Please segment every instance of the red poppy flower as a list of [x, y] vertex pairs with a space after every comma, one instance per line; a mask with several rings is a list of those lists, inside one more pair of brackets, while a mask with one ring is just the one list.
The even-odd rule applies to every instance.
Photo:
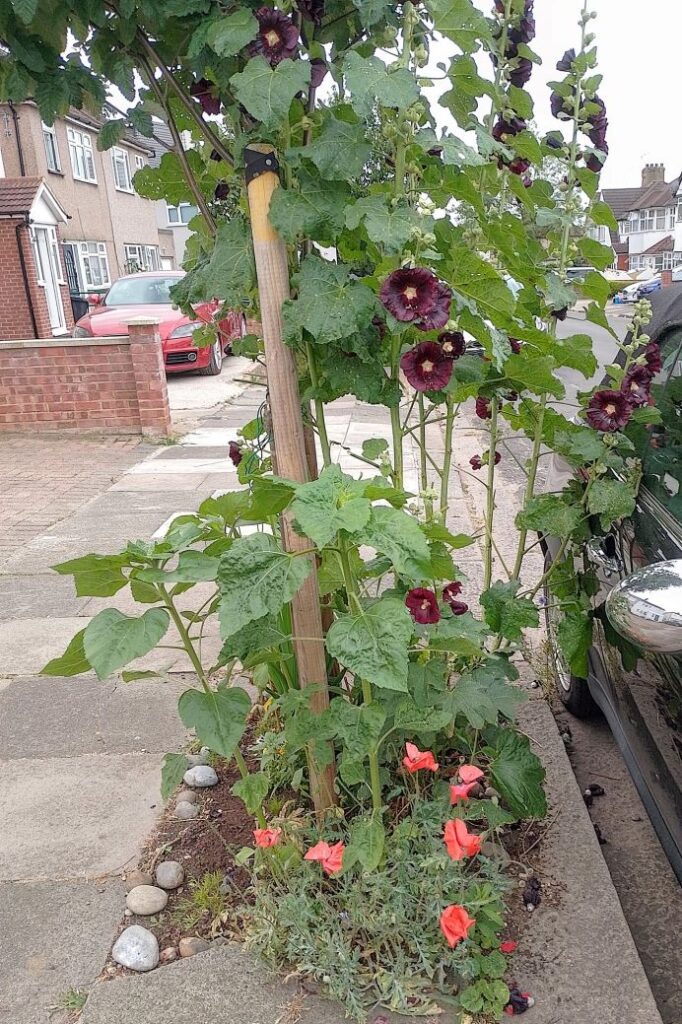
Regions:
[[229, 442], [228, 454], [230, 459], [235, 467], [238, 467], [243, 458], [243, 454], [241, 446], [237, 441], [233, 440]]
[[454, 805], [461, 801], [466, 801], [469, 797], [471, 791], [478, 785], [475, 783], [463, 784], [450, 784], [450, 792], [451, 804]]
[[434, 329], [438, 326], [444, 326], [448, 319], [451, 297], [450, 290], [440, 282], [429, 268], [415, 267], [396, 270], [387, 277], [380, 290], [380, 298], [383, 304], [398, 321], [414, 323], [419, 328], [425, 330]]
[[623, 429], [632, 417], [633, 405], [622, 391], [604, 390], [595, 393], [587, 408], [586, 417], [589, 424], [597, 430], [603, 432], [613, 432]]
[[435, 772], [438, 771], [439, 766], [434, 757], [433, 753], [429, 751], [420, 751], [418, 747], [412, 743], [406, 742], [406, 755], [403, 759], [402, 763], [409, 773], [413, 774], [420, 770], [425, 769]]
[[476, 923], [475, 919], [471, 918], [465, 908], [459, 905], [452, 905], [444, 909], [440, 917], [440, 928], [449, 946], [453, 948], [460, 942], [466, 939], [470, 930]]
[[652, 377], [651, 373], [646, 366], [634, 365], [628, 371], [625, 376], [621, 385], [621, 390], [631, 403], [636, 407], [647, 405], [650, 394]]
[[316, 861], [320, 862], [324, 871], [329, 875], [334, 874], [342, 870], [343, 864], [343, 855], [345, 848], [344, 844], [341, 842], [331, 845], [324, 841], [320, 841], [305, 854], [304, 859], [310, 861]]
[[644, 354], [646, 361], [646, 367], [653, 376], [661, 372], [663, 366], [660, 348], [659, 344], [655, 342], [651, 342], [645, 347]]
[[464, 353], [466, 349], [466, 342], [464, 336], [461, 332], [451, 332], [447, 331], [439, 334], [437, 339], [443, 353], [451, 359], [455, 360], [461, 357]]
[[422, 588], [416, 588], [409, 591], [405, 599], [405, 603], [412, 617], [416, 622], [424, 625], [437, 623], [441, 617], [436, 594], [430, 590]]
[[475, 411], [478, 418], [486, 420], [491, 418], [490, 403], [490, 399], [485, 397], [477, 397], [475, 405]]
[[469, 783], [475, 783], [484, 778], [484, 772], [479, 768], [473, 765], [465, 764], [459, 767], [458, 774], [462, 782]]
[[274, 66], [278, 65], [283, 59], [293, 57], [297, 50], [299, 39], [299, 32], [292, 20], [280, 11], [269, 7], [262, 7], [255, 11], [255, 16], [259, 23], [259, 31], [255, 40], [249, 45], [249, 51], [253, 54], [261, 54]]
[[192, 82], [190, 86], [190, 94], [198, 100], [204, 113], [211, 115], [216, 115], [220, 113], [221, 106], [221, 102], [219, 98], [215, 93], [216, 88], [215, 83], [203, 78]]
[[462, 592], [462, 583], [459, 581], [453, 581], [444, 587], [442, 596], [444, 601], [450, 605]]
[[466, 614], [469, 610], [469, 606], [465, 602], [459, 601], [454, 600], [449, 602], [449, 606], [451, 611], [453, 615], [458, 616]]
[[276, 828], [263, 828], [255, 829], [253, 833], [255, 840], [256, 846], [262, 848], [269, 848], [279, 844], [282, 834], [282, 829], [278, 827]]
[[469, 833], [466, 823], [460, 819], [447, 821], [444, 831], [444, 839], [448, 854], [452, 860], [459, 861], [466, 858], [475, 856], [480, 850], [482, 840], [480, 836]]
[[513, 954], [516, 950], [518, 945], [516, 941], [512, 940], [506, 940], [500, 944], [500, 951], [504, 954]]
[[424, 342], [408, 350], [402, 357], [400, 365], [410, 385], [420, 392], [441, 390], [446, 387], [452, 375], [453, 369], [453, 361], [443, 353], [441, 346], [434, 342]]

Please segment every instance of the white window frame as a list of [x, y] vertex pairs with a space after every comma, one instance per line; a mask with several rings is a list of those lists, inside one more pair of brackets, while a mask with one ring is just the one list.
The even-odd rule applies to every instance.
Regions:
[[73, 176], [75, 180], [89, 183], [97, 184], [96, 169], [91, 135], [68, 125], [67, 134]]
[[146, 166], [146, 160], [143, 155], [138, 154], [134, 154], [135, 170], [140, 170]]
[[48, 234], [49, 250], [54, 269], [57, 282], [61, 285], [66, 284], [60, 251], [56, 228], [52, 226], [48, 226], [47, 230]]
[[[185, 201], [176, 205], [166, 204], [167, 214], [167, 221], [169, 226], [179, 226], [186, 225], [197, 213], [197, 207], [193, 204]], [[183, 211], [191, 211], [185, 220], [183, 216]]]
[[126, 243], [124, 246], [124, 261], [127, 269], [129, 264], [136, 263], [140, 271], [153, 271], [161, 269], [159, 253], [159, 246], [147, 245], [140, 243]]
[[[42, 126], [43, 140], [48, 172], [61, 173], [62, 169], [56, 133], [54, 125], [50, 126], [43, 122]], [[50, 163], [52, 159], [54, 166]]]
[[682, 196], [679, 196], [677, 200], [677, 222], [682, 224]]
[[[72, 247], [77, 263], [77, 270], [79, 278], [79, 284], [82, 284], [84, 290], [109, 287], [111, 282], [106, 243], [97, 241], [82, 241], [78, 240], [63, 243]], [[92, 272], [92, 266], [93, 260], [98, 269], [99, 282], [95, 281]]]
[[112, 165], [115, 188], [117, 191], [124, 192], [129, 194], [134, 192], [130, 168], [130, 161], [128, 151], [120, 147], [112, 147]]

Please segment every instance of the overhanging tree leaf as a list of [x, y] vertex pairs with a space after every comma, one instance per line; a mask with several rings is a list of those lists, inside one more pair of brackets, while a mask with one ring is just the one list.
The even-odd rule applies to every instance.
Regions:
[[218, 226], [214, 248], [209, 260], [185, 275], [171, 290], [171, 298], [181, 306], [217, 298], [237, 307], [242, 305], [244, 298], [254, 288], [255, 274], [251, 237], [246, 223], [238, 216], [228, 221], [223, 221]]

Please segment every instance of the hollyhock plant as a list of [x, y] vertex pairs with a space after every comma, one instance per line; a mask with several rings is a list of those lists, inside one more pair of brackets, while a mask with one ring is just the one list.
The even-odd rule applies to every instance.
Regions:
[[632, 403], [622, 391], [608, 390], [603, 390], [595, 393], [587, 407], [586, 418], [589, 424], [595, 429], [601, 432], [615, 432], [623, 429], [631, 419], [633, 408]]
[[557, 62], [556, 66], [557, 70], [567, 73], [571, 71], [577, 55], [574, 47], [570, 49], [566, 50], [561, 59]]
[[550, 104], [552, 115], [561, 120], [569, 120], [572, 111], [571, 106], [573, 99], [565, 98], [558, 93], [552, 91], [550, 98]]
[[520, 341], [516, 338], [509, 336], [508, 340], [513, 353], [518, 355], [521, 351], [522, 346]]
[[660, 346], [657, 342], [650, 342], [646, 347], [644, 351], [644, 355], [646, 363], [646, 367], [652, 376], [656, 376], [663, 368]]
[[409, 773], [412, 774], [424, 769], [434, 772], [438, 771], [439, 765], [435, 760], [433, 753], [430, 751], [420, 751], [418, 747], [414, 744], [406, 742], [406, 755], [403, 759], [402, 763]]
[[453, 948], [462, 941], [467, 939], [470, 931], [476, 924], [475, 919], [470, 917], [465, 908], [459, 905], [451, 905], [444, 909], [440, 917], [440, 928], [449, 946]]
[[210, 115], [219, 115], [221, 107], [221, 102], [215, 91], [216, 87], [214, 83], [203, 78], [193, 81], [190, 87], [190, 95], [196, 98], [199, 102], [204, 113]]
[[233, 440], [229, 442], [228, 455], [235, 468], [239, 466], [243, 459], [243, 451], [239, 442]]
[[388, 275], [381, 288], [379, 298], [388, 311], [400, 322], [413, 323], [420, 329], [435, 329], [435, 327], [424, 327], [423, 324], [444, 318], [439, 326], [444, 326], [449, 316], [451, 293], [447, 286], [441, 284], [436, 276], [431, 270], [421, 267], [399, 269]]
[[435, 342], [424, 342], [405, 352], [399, 363], [410, 385], [418, 392], [435, 391], [441, 390], [446, 387], [451, 378], [453, 370], [453, 360], [445, 355], [441, 346]]
[[500, 116], [493, 127], [491, 134], [496, 141], [503, 142], [507, 138], [514, 137], [527, 128], [526, 122], [521, 118], [513, 116], [507, 118]]
[[448, 854], [452, 860], [458, 861], [472, 857], [479, 853], [482, 841], [481, 837], [469, 832], [465, 821], [461, 819], [447, 821], [444, 830], [444, 840]]
[[437, 330], [445, 326], [449, 320], [452, 297], [451, 289], [444, 283], [439, 281], [436, 290], [436, 300], [434, 305], [430, 311], [418, 321], [415, 322], [415, 326], [420, 330], [424, 331]]
[[462, 592], [462, 583], [459, 581], [453, 581], [444, 587], [442, 596], [444, 601], [450, 606]]
[[621, 385], [621, 390], [635, 408], [647, 405], [649, 400], [652, 377], [652, 374], [646, 366], [635, 365], [630, 368], [625, 375]]
[[470, 465], [474, 471], [479, 471], [483, 468], [483, 464], [482, 459], [480, 455], [476, 454], [477, 455], [472, 456], [469, 461]]
[[469, 607], [467, 603], [460, 601], [454, 600], [449, 602], [449, 607], [453, 615], [458, 616], [464, 615], [469, 611]]
[[517, 66], [507, 74], [511, 84], [518, 88], [522, 88], [526, 84], [527, 84], [532, 76], [533, 70], [533, 64], [531, 60], [525, 57], [517, 58]]
[[316, 58], [311, 61], [311, 73], [310, 84], [313, 89], [319, 88], [328, 73], [328, 65], [322, 58]]
[[296, 54], [299, 41], [299, 32], [292, 20], [282, 12], [269, 7], [261, 7], [254, 12], [259, 24], [259, 29], [257, 37], [250, 45], [249, 49], [252, 54], [262, 54], [270, 63], [274, 67], [286, 58], [291, 58]]
[[441, 617], [436, 594], [430, 590], [422, 588], [416, 588], [409, 591], [405, 599], [405, 603], [414, 621], [423, 625], [437, 623]]
[[446, 331], [438, 335], [438, 342], [444, 355], [451, 359], [455, 360], [461, 357], [465, 353], [466, 347], [466, 342], [464, 336], [461, 332], [456, 332]]
[[282, 836], [282, 829], [278, 827], [274, 828], [260, 828], [253, 830], [254, 839], [257, 847], [262, 848], [270, 848], [279, 844]]
[[313, 847], [306, 852], [304, 859], [308, 861], [315, 861], [321, 863], [322, 869], [329, 875], [337, 873], [341, 871], [343, 866], [343, 856], [345, 849], [345, 844], [341, 842], [331, 845], [324, 841], [320, 841]]
[[306, 20], [312, 21], [317, 25], [321, 24], [325, 11], [325, 4], [324, 0], [295, 0], [296, 6]]

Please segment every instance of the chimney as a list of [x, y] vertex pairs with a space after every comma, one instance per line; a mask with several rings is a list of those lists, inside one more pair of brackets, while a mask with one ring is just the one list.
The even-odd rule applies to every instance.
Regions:
[[663, 183], [665, 180], [665, 165], [661, 163], [647, 163], [642, 170], [642, 189], [656, 183]]

